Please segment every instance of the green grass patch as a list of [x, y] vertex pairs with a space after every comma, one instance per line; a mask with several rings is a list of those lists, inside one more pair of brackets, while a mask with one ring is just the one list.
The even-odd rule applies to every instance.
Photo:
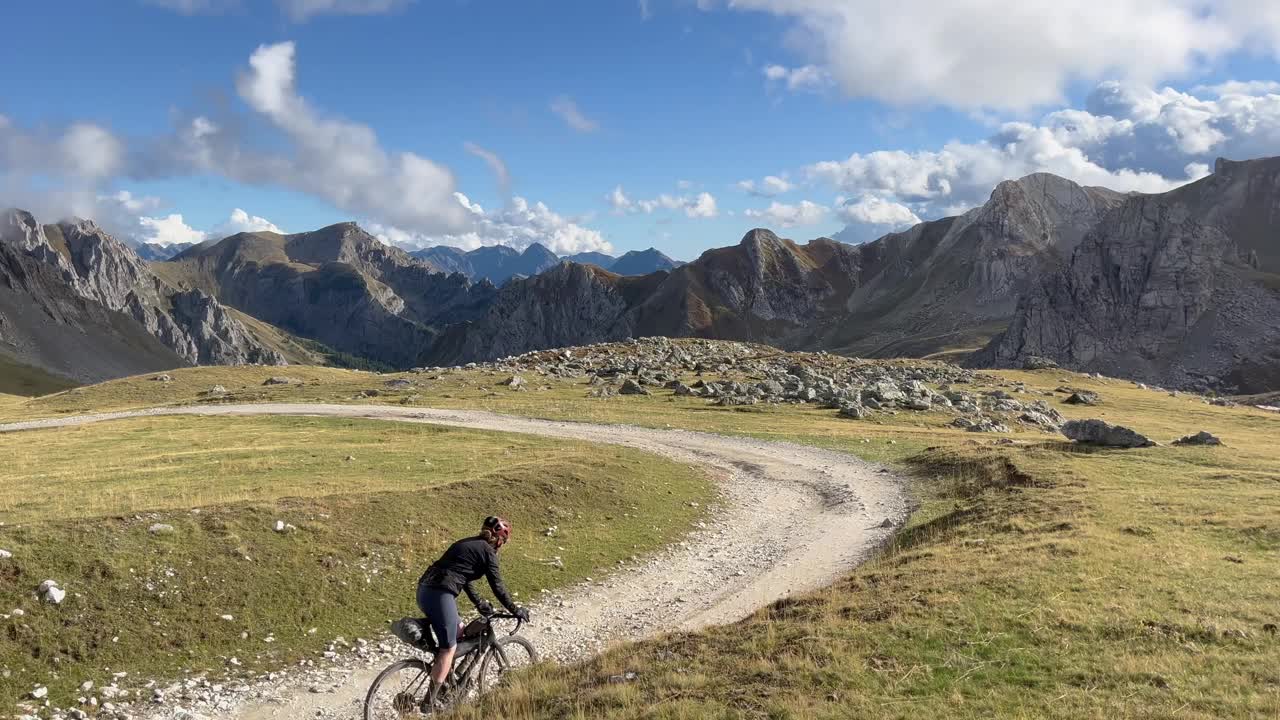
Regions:
[[[277, 669], [314, 655], [335, 638], [373, 637], [393, 618], [414, 612], [413, 587], [420, 572], [453, 540], [475, 532], [481, 518], [497, 511], [511, 518], [517, 534], [502, 556], [508, 583], [524, 602], [536, 601], [542, 591], [610, 571], [620, 559], [647, 553], [679, 539], [696, 517], [691, 501], [704, 506], [714, 493], [712, 482], [697, 469], [629, 449], [516, 435], [367, 420], [292, 418], [173, 418], [116, 421], [78, 428], [41, 430], [0, 436], [8, 463], [0, 472], [0, 546], [14, 555], [0, 562], [0, 618], [18, 607], [25, 613], [0, 620], [0, 697], [19, 699], [37, 684], [48, 684], [53, 700], [66, 706], [85, 679], [104, 684], [116, 672], [128, 672], [131, 682], [208, 672], [215, 678]], [[69, 592], [57, 608], [35, 600], [34, 589], [43, 579], [55, 579]], [[285, 534], [273, 531], [277, 519], [297, 528]], [[156, 522], [173, 526], [173, 533], [149, 533]], [[559, 528], [554, 538], [540, 532], [553, 524]]]

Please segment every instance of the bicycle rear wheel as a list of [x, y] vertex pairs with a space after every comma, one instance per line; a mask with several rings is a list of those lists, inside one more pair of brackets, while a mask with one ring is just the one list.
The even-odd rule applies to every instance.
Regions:
[[366, 696], [364, 707], [364, 720], [400, 720], [404, 718], [417, 717], [420, 704], [425, 699], [429, 686], [429, 664], [419, 659], [407, 659], [392, 664], [379, 674], [372, 684]]
[[501, 686], [503, 681], [509, 674], [531, 666], [538, 662], [537, 652], [530, 640], [517, 636], [511, 636], [496, 640], [485, 656], [479, 669], [479, 692], [482, 694]]

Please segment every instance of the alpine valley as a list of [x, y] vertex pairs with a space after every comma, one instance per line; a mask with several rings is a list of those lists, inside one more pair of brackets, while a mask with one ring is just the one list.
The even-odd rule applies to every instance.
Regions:
[[44, 224], [21, 209], [0, 217], [0, 356], [13, 363], [82, 382], [196, 364], [328, 364], [393, 369], [483, 361], [540, 349], [654, 336], [730, 339], [861, 357], [934, 357], [977, 367], [1014, 367], [1045, 362], [1172, 387], [1246, 394], [1280, 389], [1280, 158], [1242, 161], [1219, 160], [1211, 176], [1164, 194], [1125, 194], [1041, 173], [999, 184], [983, 206], [855, 246], [820, 237], [801, 244], [762, 228], [683, 265], [653, 250], [612, 257], [598, 253], [560, 258], [538, 243], [520, 251], [496, 246], [465, 252], [443, 246], [410, 253], [382, 242], [352, 222], [291, 235], [252, 231], [183, 248], [130, 247], [86, 219]]

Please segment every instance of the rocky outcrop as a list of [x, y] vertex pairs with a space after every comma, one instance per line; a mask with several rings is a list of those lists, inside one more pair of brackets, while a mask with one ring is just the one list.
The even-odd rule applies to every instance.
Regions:
[[[7, 338], [15, 354], [45, 368], [80, 379], [96, 379], [187, 364], [282, 364], [283, 358], [254, 337], [213, 298], [197, 290], [179, 291], [156, 277], [134, 251], [88, 220], [41, 226], [28, 212], [8, 211], [0, 221], [0, 246], [6, 247], [5, 278], [9, 293]], [[82, 333], [91, 344], [78, 352], [81, 357], [64, 357], [61, 348], [76, 341], [75, 333]], [[139, 335], [154, 339], [139, 343]], [[21, 331], [16, 317], [24, 317]]]
[[1145, 436], [1129, 428], [1110, 424], [1098, 419], [1070, 421], [1062, 425], [1061, 432], [1067, 437], [1081, 444], [1103, 447], [1126, 448], [1140, 448], [1151, 447], [1157, 444]]
[[[1106, 215], [1078, 246], [1071, 259], [1027, 290], [1008, 329], [967, 362], [974, 366], [1018, 366], [1031, 356], [1045, 356], [1073, 369], [1127, 377], [1173, 387], [1257, 393], [1280, 385], [1280, 328], [1274, 321], [1280, 311], [1280, 285], [1255, 269], [1232, 234], [1266, 219], [1280, 221], [1274, 210], [1280, 194], [1254, 194], [1241, 188], [1261, 185], [1279, 193], [1280, 163], [1259, 160], [1256, 168], [1229, 167], [1242, 181], [1212, 177], [1168, 194], [1132, 197]], [[1220, 207], [1210, 199], [1218, 193], [1225, 197]], [[1256, 234], [1245, 239], [1252, 243], [1261, 242]]]

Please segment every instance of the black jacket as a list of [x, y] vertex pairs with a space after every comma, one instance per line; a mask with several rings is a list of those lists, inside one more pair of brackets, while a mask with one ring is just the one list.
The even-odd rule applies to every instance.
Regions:
[[444, 589], [456, 596], [461, 591], [465, 591], [473, 604], [480, 605], [481, 599], [472, 588], [472, 582], [485, 577], [498, 601], [510, 612], [515, 613], [518, 608], [511, 599], [501, 577], [496, 549], [480, 536], [460, 540], [451, 545], [440, 558], [428, 568], [419, 580], [419, 585]]

